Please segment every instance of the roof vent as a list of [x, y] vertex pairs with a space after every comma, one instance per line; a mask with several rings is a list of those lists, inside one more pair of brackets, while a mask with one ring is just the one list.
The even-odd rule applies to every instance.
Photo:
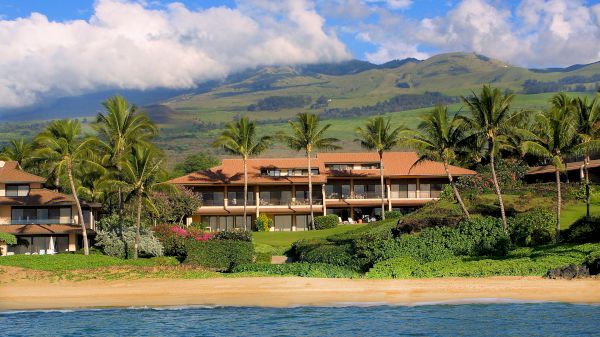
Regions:
[[4, 161], [0, 161], [0, 168], [3, 168], [6, 162]]

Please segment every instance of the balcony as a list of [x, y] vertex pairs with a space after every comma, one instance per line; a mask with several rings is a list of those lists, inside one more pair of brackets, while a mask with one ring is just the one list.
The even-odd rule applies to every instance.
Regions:
[[[243, 198], [233, 198], [227, 200], [227, 205], [230, 206], [242, 206], [244, 205], [244, 201]], [[247, 199], [247, 206], [255, 206], [255, 202], [254, 199]]]

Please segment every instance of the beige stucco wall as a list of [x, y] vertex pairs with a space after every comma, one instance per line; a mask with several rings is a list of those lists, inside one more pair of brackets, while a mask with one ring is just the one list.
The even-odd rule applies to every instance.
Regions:
[[70, 252], [75, 252], [76, 250], [77, 235], [75, 234], [69, 234], [69, 248], [68, 248]]
[[9, 224], [11, 219], [11, 206], [0, 206], [0, 224]]

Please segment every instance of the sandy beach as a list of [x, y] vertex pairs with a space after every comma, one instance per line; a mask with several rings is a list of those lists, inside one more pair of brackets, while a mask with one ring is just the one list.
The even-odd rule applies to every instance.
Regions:
[[317, 279], [293, 277], [257, 278], [173, 279], [148, 279], [105, 281], [98, 280], [50, 282], [43, 280], [19, 279], [0, 283], [0, 310], [52, 309], [71, 308], [210, 305], [231, 306], [260, 306], [275, 307], [298, 306], [372, 305], [377, 304], [404, 305], [415, 305], [433, 303], [462, 303], [508, 301], [551, 301], [577, 303], [600, 303], [600, 279], [552, 280], [535, 277], [453, 278], [430, 279], [390, 280]]

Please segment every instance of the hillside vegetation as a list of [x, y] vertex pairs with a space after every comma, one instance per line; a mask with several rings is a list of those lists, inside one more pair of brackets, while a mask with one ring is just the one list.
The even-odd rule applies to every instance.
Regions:
[[[452, 112], [460, 111], [462, 107], [457, 98], [461, 95], [470, 95], [472, 90], [478, 90], [483, 83], [518, 93], [512, 108], [540, 109], [546, 107], [551, 93], [559, 90], [578, 91], [577, 95], [593, 95], [600, 81], [600, 63], [561, 69], [534, 70], [518, 67], [474, 53], [450, 53], [435, 56], [423, 61], [412, 59], [392, 61], [380, 66], [362, 61], [350, 61], [337, 64], [267, 67], [244, 71], [219, 82], [206, 83], [194, 90], [180, 91], [154, 91], [153, 98], [137, 93], [125, 93], [139, 99], [133, 103], [146, 105], [145, 109], [161, 127], [160, 145], [169, 155], [178, 160], [210, 143], [227, 122], [245, 115], [262, 123], [262, 132], [270, 134], [281, 130], [287, 121], [302, 111], [320, 113], [333, 124], [332, 134], [344, 142], [344, 150], [351, 151], [358, 150], [358, 145], [353, 143], [353, 129], [371, 116], [382, 114], [391, 116], [395, 122], [415, 127], [422, 112], [435, 104], [449, 104]], [[67, 104], [47, 104], [53, 108], [49, 110], [20, 111], [17, 115], [0, 112], [0, 120], [13, 120], [19, 116], [27, 117], [28, 122], [13, 122], [1, 125], [0, 145], [4, 145], [8, 140], [23, 136], [27, 138], [36, 133], [45, 125], [41, 121], [31, 121], [33, 115], [40, 120], [47, 118], [64, 117], [64, 108], [72, 106]], [[89, 95], [87, 111], [80, 97], [73, 116], [94, 116], [101, 100], [97, 95]], [[268, 152], [268, 156], [295, 155], [287, 149], [277, 147]]]

